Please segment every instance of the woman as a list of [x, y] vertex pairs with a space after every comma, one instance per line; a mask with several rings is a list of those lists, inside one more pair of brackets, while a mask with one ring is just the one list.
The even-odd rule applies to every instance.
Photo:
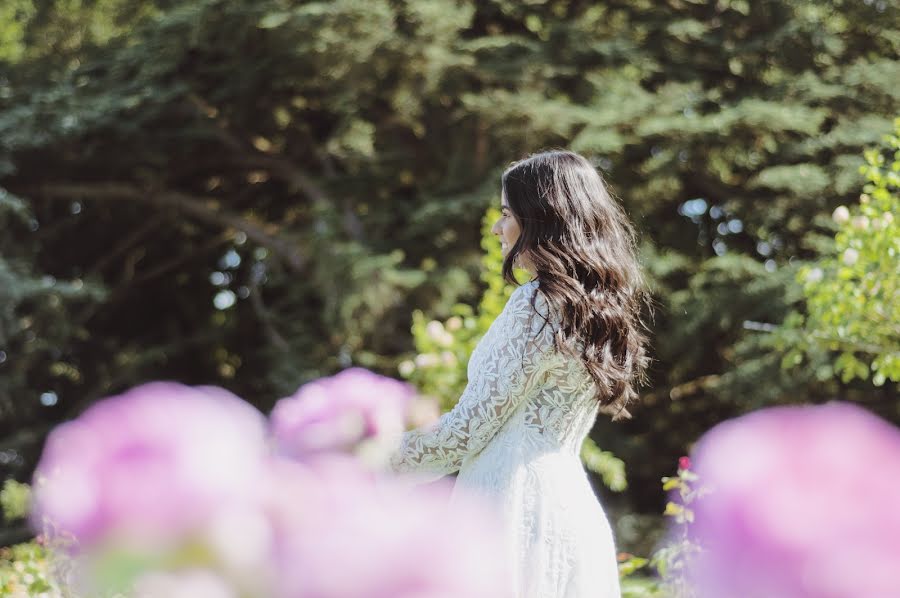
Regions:
[[501, 177], [501, 217], [491, 230], [501, 241], [504, 279], [518, 285], [512, 273], [514, 263], [528, 270], [534, 278], [514, 291], [502, 311], [475, 348], [468, 364], [468, 384], [457, 405], [429, 429], [408, 431], [390, 461], [394, 472], [419, 474], [421, 483], [458, 470], [455, 489], [481, 492], [493, 500], [504, 527], [515, 597], [525, 598], [611, 598], [620, 596], [614, 540], [606, 514], [593, 492], [579, 456], [581, 446], [600, 410], [627, 417], [625, 406], [636, 397], [635, 385], [643, 381], [648, 360], [640, 310], [647, 302], [637, 258], [633, 228], [591, 164], [580, 155], [564, 150], [538, 153], [510, 166]]

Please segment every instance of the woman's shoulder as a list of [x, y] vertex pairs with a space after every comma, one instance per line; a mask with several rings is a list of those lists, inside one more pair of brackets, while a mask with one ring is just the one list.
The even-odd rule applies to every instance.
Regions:
[[541, 294], [536, 292], [539, 286], [539, 281], [535, 279], [520, 285], [514, 289], [508, 301], [507, 305], [519, 305], [527, 303], [530, 303], [532, 297]]
[[533, 279], [520, 285], [513, 291], [513, 294], [520, 293], [524, 293], [529, 294], [534, 292], [539, 286], [539, 279]]
[[508, 335], [523, 335], [536, 344], [531, 346], [541, 347], [542, 352], [552, 350], [554, 333], [559, 327], [557, 318], [552, 317], [551, 311], [547, 299], [539, 289], [539, 283], [536, 279], [518, 286], [513, 292], [504, 310], [506, 314], [502, 325]]
[[539, 279], [534, 279], [519, 286], [512, 292], [506, 307], [518, 313], [524, 313], [529, 314], [536, 310], [540, 314], [546, 318], [549, 314], [549, 310], [546, 298], [539, 290]]

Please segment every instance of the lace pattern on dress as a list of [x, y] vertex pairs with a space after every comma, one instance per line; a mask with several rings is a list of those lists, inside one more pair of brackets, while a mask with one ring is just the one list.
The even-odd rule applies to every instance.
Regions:
[[[498, 432], [518, 407], [546, 381], [546, 373], [552, 362], [547, 358], [553, 349], [553, 331], [549, 322], [545, 323], [548, 312], [546, 301], [540, 293], [535, 292], [537, 281], [532, 281], [519, 287], [513, 292], [501, 313], [478, 344], [470, 359], [468, 383], [456, 406], [429, 429], [408, 431], [403, 436], [399, 449], [390, 457], [391, 468], [397, 472], [423, 472], [444, 475], [457, 471], [465, 460], [481, 451]], [[534, 296], [535, 306], [530, 305]]]

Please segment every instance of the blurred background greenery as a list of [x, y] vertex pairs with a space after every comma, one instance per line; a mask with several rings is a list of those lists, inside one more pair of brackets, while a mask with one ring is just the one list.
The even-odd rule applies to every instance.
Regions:
[[[510, 162], [542, 148], [565, 147], [587, 155], [607, 179], [640, 230], [642, 258], [658, 307], [653, 326], [651, 383], [626, 423], [600, 418], [584, 451], [624, 550], [647, 555], [658, 536], [665, 499], [658, 484], [701, 433], [723, 419], [763, 406], [845, 399], [898, 423], [897, 223], [882, 218], [896, 210], [896, 143], [884, 141], [900, 111], [900, 7], [888, 1], [718, 0], [619, 1], [395, 0], [3, 0], [0, 17], [0, 476], [27, 481], [49, 429], [103, 397], [153, 378], [224, 386], [266, 410], [302, 383], [355, 364], [411, 381], [448, 407], [461, 390], [468, 353], [511, 289], [499, 280], [499, 247], [487, 230], [499, 197], [499, 175]], [[16, 519], [3, 528], [0, 546], [27, 539], [30, 532]], [[831, 213], [840, 205], [851, 206], [853, 221]]]

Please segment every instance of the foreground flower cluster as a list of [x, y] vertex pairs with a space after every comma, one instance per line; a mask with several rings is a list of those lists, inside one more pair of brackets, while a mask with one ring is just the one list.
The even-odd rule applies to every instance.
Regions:
[[486, 506], [471, 498], [448, 503], [448, 487], [438, 484], [414, 489], [386, 472], [385, 463], [417, 399], [411, 386], [356, 368], [302, 386], [296, 394], [279, 402], [268, 419], [248, 403], [220, 388], [187, 386], [163, 382], [146, 384], [96, 404], [78, 418], [52, 431], [35, 475], [32, 523], [70, 563], [64, 582], [79, 595], [94, 596], [120, 591], [139, 598], [181, 597], [230, 598], [256, 597], [307, 598], [499, 597], [507, 594], [502, 584], [508, 575], [497, 566], [498, 537]]
[[848, 403], [834, 402], [823, 405], [767, 408], [717, 425], [698, 441], [690, 461], [696, 476], [710, 490], [692, 505], [693, 517], [688, 537], [701, 550], [687, 561], [686, 580], [692, 596], [703, 598], [739, 597], [744, 598], [888, 598], [900, 596], [900, 509], [900, 429], [860, 407]]
[[[450, 504], [448, 486], [441, 483], [416, 487], [408, 479], [390, 474], [386, 464], [406, 425], [422, 426], [420, 399], [408, 384], [355, 368], [309, 383], [277, 404], [268, 418], [248, 403], [222, 389], [161, 382], [146, 384], [94, 405], [81, 416], [52, 430], [34, 478], [32, 526], [51, 547], [57, 577], [70, 596], [127, 596], [134, 598], [501, 598], [508, 596], [500, 536], [490, 506], [458, 493]], [[665, 513], [674, 521], [668, 543], [652, 558], [665, 582], [663, 590], [639, 595], [679, 598], [847, 598], [900, 596], [900, 430], [859, 406], [837, 402], [824, 405], [766, 408], [715, 426], [698, 441], [690, 457], [680, 458], [676, 477], [664, 478], [664, 489], [673, 492]], [[645, 566], [647, 559], [631, 559], [625, 569]]]

